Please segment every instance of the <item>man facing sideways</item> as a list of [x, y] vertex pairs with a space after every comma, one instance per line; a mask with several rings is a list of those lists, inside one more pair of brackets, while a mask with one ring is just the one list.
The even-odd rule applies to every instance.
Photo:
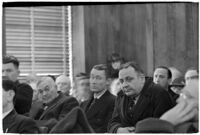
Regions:
[[134, 131], [135, 125], [137, 122], [143, 119], [150, 117], [159, 117], [166, 111], [172, 107], [173, 107], [173, 103], [167, 91], [163, 90], [163, 88], [149, 80], [145, 80], [145, 76], [143, 72], [139, 66], [134, 62], [129, 62], [122, 65], [119, 72], [119, 79], [122, 90], [118, 94], [115, 104], [115, 108], [111, 119], [108, 126], [108, 131], [112, 133], [129, 133]]
[[107, 68], [105, 65], [101, 64], [99, 65], [95, 65], [92, 69], [90, 75], [90, 89], [93, 93], [92, 97], [88, 100], [84, 102], [83, 102], [82, 106], [85, 112], [86, 112], [86, 116], [91, 126], [97, 134], [98, 133], [103, 133], [107, 132], [107, 127], [109, 119], [110, 120], [114, 107], [114, 102], [115, 98], [107, 89], [107, 77], [108, 73]]
[[37, 84], [37, 88], [39, 92], [39, 95], [37, 96], [40, 96], [44, 104], [43, 109], [43, 111], [39, 118], [37, 122], [39, 126], [40, 127], [44, 127], [42, 126], [48, 127], [48, 131], [60, 120], [66, 116], [73, 108], [79, 105], [77, 100], [74, 98], [69, 96], [65, 96], [63, 93], [58, 93], [56, 87], [56, 85], [52, 78], [48, 77], [43, 77]]
[[15, 98], [15, 94], [16, 88], [14, 82], [13, 82], [9, 80], [3, 80], [3, 84], [2, 82], [3, 88], [3, 124], [3, 132], [6, 133], [38, 133], [39, 131], [39, 130], [34, 120], [30, 118], [19, 114], [15, 111], [13, 101]]
[[10, 80], [15, 83], [16, 87], [16, 89], [14, 107], [17, 112], [17, 113], [25, 115], [30, 115], [28, 114], [29, 112], [31, 107], [32, 101], [33, 91], [31, 87], [27, 84], [23, 83], [19, 83], [18, 78], [20, 72], [19, 68], [19, 64], [20, 64], [17, 58], [13, 56], [8, 56], [8, 55], [3, 57], [3, 61], [2, 72], [3, 80]]
[[164, 66], [160, 66], [155, 69], [153, 77], [153, 81], [154, 83], [159, 85], [165, 89], [170, 95], [174, 102], [175, 103], [176, 103], [176, 99], [180, 96], [179, 95], [175, 93], [171, 90], [169, 86], [171, 82], [172, 76], [172, 74], [170, 70], [168, 70], [170, 69]]

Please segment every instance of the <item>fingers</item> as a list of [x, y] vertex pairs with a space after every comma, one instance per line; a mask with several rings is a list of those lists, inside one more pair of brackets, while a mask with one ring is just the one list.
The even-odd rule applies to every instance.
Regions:
[[184, 115], [181, 120], [180, 123], [190, 120], [196, 116], [197, 114], [198, 116], [198, 111], [195, 107], [195, 109], [193, 109], [188, 113], [186, 114], [188, 115]]
[[197, 102], [194, 100], [188, 100], [187, 103], [187, 105], [182, 112], [182, 116], [184, 117], [189, 114], [192, 112], [190, 111], [197, 110], [198, 106], [198, 102]]

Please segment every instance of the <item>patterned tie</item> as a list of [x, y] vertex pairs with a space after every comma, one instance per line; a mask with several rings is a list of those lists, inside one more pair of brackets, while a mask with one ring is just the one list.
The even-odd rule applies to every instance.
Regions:
[[135, 106], [135, 98], [129, 98], [128, 107], [128, 116], [131, 118], [133, 118], [133, 113]]

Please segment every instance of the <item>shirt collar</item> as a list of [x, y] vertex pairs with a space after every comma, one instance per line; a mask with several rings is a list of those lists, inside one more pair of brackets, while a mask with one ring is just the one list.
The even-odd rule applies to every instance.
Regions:
[[3, 119], [13, 110], [11, 109], [9, 110], [8, 111], [3, 113]]
[[100, 95], [96, 96], [95, 94], [94, 97], [94, 98], [98, 99], [108, 90], [106, 89], [102, 91], [101, 91]]

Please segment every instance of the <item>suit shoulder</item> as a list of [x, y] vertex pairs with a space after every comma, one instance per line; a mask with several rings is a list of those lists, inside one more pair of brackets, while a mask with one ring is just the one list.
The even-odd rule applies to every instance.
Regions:
[[152, 82], [149, 87], [148, 91], [149, 93], [156, 94], [167, 93], [167, 91], [165, 89], [158, 85]]
[[78, 101], [76, 100], [77, 99], [71, 96], [64, 96], [63, 98], [63, 102], [66, 103], [70, 103], [68, 102], [72, 103], [73, 102], [78, 104]]

